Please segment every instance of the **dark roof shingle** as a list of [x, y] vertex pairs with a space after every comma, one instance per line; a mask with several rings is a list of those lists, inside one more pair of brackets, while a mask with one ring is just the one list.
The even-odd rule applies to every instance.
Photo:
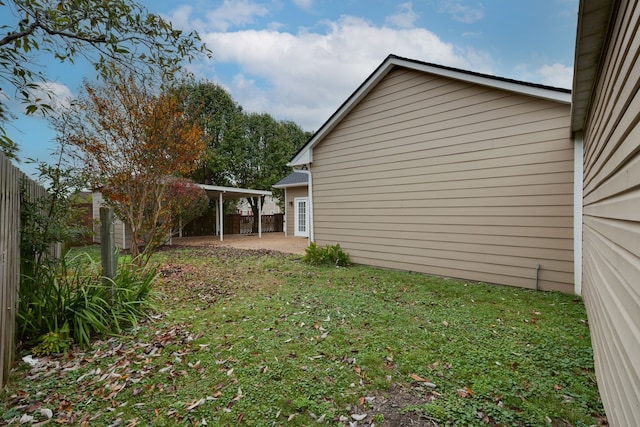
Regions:
[[271, 187], [277, 188], [281, 188], [295, 186], [303, 186], [308, 184], [308, 176], [306, 173], [296, 172], [295, 171], [275, 184]]

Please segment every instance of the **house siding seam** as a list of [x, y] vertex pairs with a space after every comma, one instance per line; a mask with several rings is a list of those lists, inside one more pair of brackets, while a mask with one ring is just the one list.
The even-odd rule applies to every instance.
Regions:
[[389, 72], [314, 148], [314, 214], [315, 238], [319, 245], [340, 243], [351, 255], [355, 262], [388, 268], [395, 268], [451, 277], [532, 288], [536, 286], [536, 263], [540, 264], [539, 288], [573, 292], [573, 176], [574, 154], [570, 131], [570, 104], [485, 87], [413, 70], [398, 67]]
[[591, 332], [598, 384], [610, 426], [625, 426], [636, 425], [640, 419], [640, 170], [640, 66], [638, 59], [640, 48], [640, 9], [637, 1], [622, 0], [617, 3], [616, 13], [611, 22], [610, 37], [604, 47], [602, 64], [584, 126], [583, 240], [583, 293], [591, 327]]

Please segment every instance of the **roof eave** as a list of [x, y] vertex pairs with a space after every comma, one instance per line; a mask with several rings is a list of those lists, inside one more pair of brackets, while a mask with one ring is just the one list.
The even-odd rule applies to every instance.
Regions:
[[206, 191], [208, 196], [211, 198], [211, 196], [218, 197], [222, 195], [225, 200], [230, 199], [245, 198], [249, 197], [264, 196], [272, 196], [272, 192], [267, 190], [259, 190], [230, 187], [218, 186], [203, 184], [195, 184], [199, 187]]
[[609, 35], [609, 28], [612, 15], [614, 0], [592, 0], [588, 2], [580, 2], [576, 39], [576, 48], [574, 62], [574, 74], [572, 96], [571, 128], [573, 132], [582, 131], [591, 103], [596, 80], [600, 70], [603, 53], [603, 48]]
[[302, 183], [297, 183], [278, 185], [274, 185], [272, 186], [273, 188], [282, 189], [294, 187], [304, 187], [308, 186], [308, 182], [304, 182]]

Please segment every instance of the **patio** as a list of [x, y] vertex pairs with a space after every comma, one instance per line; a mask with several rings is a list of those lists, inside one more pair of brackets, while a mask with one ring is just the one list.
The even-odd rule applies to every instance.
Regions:
[[219, 241], [219, 236], [199, 236], [191, 237], [173, 238], [171, 244], [175, 245], [194, 246], [224, 246], [245, 249], [267, 249], [287, 253], [303, 255], [308, 244], [308, 239], [299, 237], [286, 237], [282, 231], [278, 233], [263, 233], [260, 239], [257, 234], [241, 234], [225, 235], [223, 241]]

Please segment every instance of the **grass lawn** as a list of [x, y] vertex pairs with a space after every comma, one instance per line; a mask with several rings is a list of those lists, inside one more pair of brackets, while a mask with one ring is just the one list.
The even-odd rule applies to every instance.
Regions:
[[246, 251], [221, 248], [165, 250], [153, 256], [159, 267], [157, 312], [125, 337], [104, 337], [88, 349], [78, 349], [57, 358], [42, 358], [35, 368], [19, 362], [2, 397], [0, 422], [43, 421], [50, 417], [59, 424], [94, 425], [208, 425], [212, 426], [345, 425], [446, 425], [585, 426], [604, 423], [604, 412], [597, 392], [588, 325], [582, 300], [575, 296], [486, 285], [358, 266], [346, 268], [312, 267], [301, 263], [298, 257], [262, 251]]

